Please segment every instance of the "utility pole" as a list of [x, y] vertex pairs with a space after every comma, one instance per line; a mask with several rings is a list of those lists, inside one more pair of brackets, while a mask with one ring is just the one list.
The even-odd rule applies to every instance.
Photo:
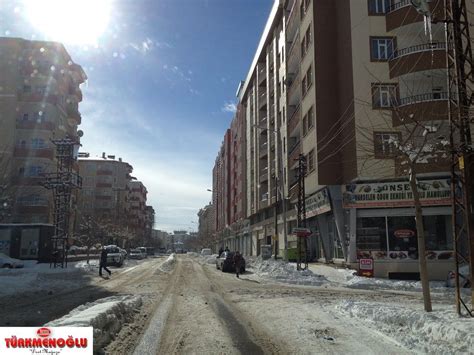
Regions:
[[[304, 155], [300, 154], [298, 158], [298, 190], [297, 213], [297, 228], [306, 228], [306, 215], [305, 192], [305, 180], [307, 167], [306, 163], [306, 159]], [[308, 263], [307, 236], [297, 236], [297, 245], [298, 255], [297, 266], [297, 270], [304, 270], [308, 268]], [[304, 268], [302, 265], [302, 261], [304, 261]]]
[[[54, 235], [52, 238], [52, 258], [49, 266], [67, 268], [67, 251], [69, 235], [71, 207], [71, 199], [72, 189], [82, 187], [82, 179], [77, 173], [73, 172], [73, 164], [75, 160], [75, 150], [80, 146], [76, 140], [67, 137], [63, 139], [51, 140], [56, 147], [57, 170], [56, 173], [45, 174], [45, 180], [42, 185], [46, 188], [53, 191], [54, 203]], [[83, 131], [78, 131], [80, 137]]]
[[[452, 165], [451, 171], [452, 217], [456, 272], [456, 312], [462, 316], [462, 307], [470, 316], [474, 316], [474, 285], [472, 281], [474, 273], [474, 218], [472, 200], [474, 171], [473, 162], [474, 164], [470, 127], [470, 111], [473, 103], [474, 85], [473, 61], [466, 4], [465, 0], [445, 0], [445, 17], [444, 21], [446, 32], [446, 50], [448, 77], [448, 83], [450, 138]], [[462, 298], [460, 292], [459, 269], [462, 264], [470, 264], [471, 286], [471, 308]]]

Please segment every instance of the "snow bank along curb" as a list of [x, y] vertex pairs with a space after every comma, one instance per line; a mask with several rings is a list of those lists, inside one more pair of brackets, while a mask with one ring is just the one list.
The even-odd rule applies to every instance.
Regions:
[[366, 325], [391, 337], [411, 349], [427, 353], [470, 353], [474, 347], [474, 324], [470, 318], [458, 318], [451, 306], [442, 310], [436, 309], [431, 313], [427, 313], [421, 308], [415, 309], [401, 305], [392, 305], [354, 301], [345, 301], [336, 306], [336, 310], [343, 315], [360, 320]]
[[296, 266], [281, 260], [274, 260], [272, 259], [264, 260], [260, 257], [248, 257], [247, 262], [247, 269], [250, 269], [258, 276], [269, 279], [273, 279], [280, 282], [301, 285], [305, 285], [320, 286], [329, 282], [324, 276], [316, 274], [309, 270], [297, 271]]
[[133, 296], [128, 295], [124, 296], [114, 296], [105, 298], [79, 306], [73, 310], [67, 315], [46, 324], [46, 326], [80, 326], [78, 327], [92, 326], [94, 330], [94, 352], [106, 346], [116, 335], [124, 323], [129, 322], [137, 309], [142, 306], [142, 299], [138, 296]]
[[176, 261], [176, 257], [175, 253], [172, 253], [167, 259], [167, 260], [160, 265], [160, 270], [165, 271], [163, 272], [168, 272], [172, 271], [175, 265]]

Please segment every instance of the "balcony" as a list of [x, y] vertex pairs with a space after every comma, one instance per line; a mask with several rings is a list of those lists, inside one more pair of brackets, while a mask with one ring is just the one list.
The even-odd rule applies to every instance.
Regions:
[[98, 200], [112, 200], [112, 196], [108, 195], [97, 195], [94, 197]]
[[21, 120], [17, 120], [16, 124], [16, 128], [19, 129], [27, 129], [42, 130], [53, 131], [54, 129], [54, 125], [53, 123], [49, 121], [45, 121], [29, 120], [25, 121]]
[[112, 183], [110, 183], [98, 182], [96, 185], [97, 188], [110, 188], [112, 187]]
[[399, 100], [399, 102], [394, 111], [392, 116], [393, 122], [393, 126], [398, 126], [404, 123], [409, 123], [410, 120], [417, 121], [424, 121], [443, 120], [448, 118], [448, 96], [447, 92], [432, 92], [403, 98]]
[[389, 61], [390, 77], [391, 78], [397, 77], [405, 74], [434, 69], [442, 69], [446, 68], [446, 43], [443, 42], [439, 43], [429, 43], [413, 46], [396, 51], [393, 58]]
[[71, 102], [67, 104], [67, 113], [69, 118], [74, 119], [79, 125], [81, 122], [81, 116], [78, 109], [78, 103], [74, 102]]
[[259, 177], [259, 182], [261, 183], [265, 182], [269, 180], [269, 177], [268, 172], [266, 172], [262, 174]]
[[298, 142], [292, 146], [289, 150], [288, 161], [288, 167], [292, 167], [296, 164], [297, 164], [299, 156], [301, 152], [301, 146], [300, 141], [296, 141]]
[[299, 66], [301, 59], [300, 42], [299, 33], [297, 32], [292, 41], [287, 44], [290, 45], [290, 46], [287, 52], [287, 57], [286, 55], [287, 60], [288, 72], [291, 73], [296, 71]]
[[[393, 31], [393, 30], [403, 26], [418, 22], [423, 22], [424, 20], [423, 16], [417, 12], [415, 8], [411, 4], [411, 0], [399, 0], [401, 1], [394, 2], [389, 8], [386, 14], [386, 26], [387, 32]], [[430, 0], [430, 9], [434, 18], [440, 19], [444, 18], [444, 0]]]
[[298, 1], [294, 0], [292, 7], [287, 18], [286, 25], [286, 31], [287, 35], [291, 38], [293, 37], [295, 33], [297, 33], [299, 29], [300, 17], [299, 12], [300, 14], [300, 8], [298, 5]]
[[59, 106], [63, 108], [62, 104], [60, 102], [58, 95], [54, 95], [50, 94], [49, 95], [41, 93], [29, 93], [19, 92], [18, 95], [18, 100], [24, 102], [35, 102], [42, 103], [46, 102], [52, 105]]
[[291, 77], [289, 76], [287, 81], [288, 81], [287, 91], [288, 93], [288, 104], [291, 105], [299, 105], [299, 104], [301, 100], [301, 85], [299, 71], [295, 75]]
[[301, 114], [300, 105], [298, 105], [298, 106], [292, 114], [289, 120], [288, 121], [288, 129], [287, 131], [289, 136], [292, 136], [292, 134], [295, 130], [295, 129], [298, 125], [301, 119]]
[[258, 73], [258, 84], [259, 86], [263, 83], [266, 78], [266, 67], [265, 63], [262, 63], [258, 64], [257, 75]]
[[260, 110], [264, 109], [266, 107], [267, 103], [267, 96], [266, 91], [263, 91], [263, 92], [259, 94], [258, 99], [258, 106]]
[[109, 175], [113, 175], [113, 172], [110, 170], [100, 169], [102, 170], [97, 170], [97, 173], [95, 174], [100, 175], [104, 175], [108, 176]]
[[16, 146], [14, 150], [14, 157], [23, 158], [29, 158], [33, 157], [38, 158], [44, 158], [52, 160], [54, 157], [54, 150], [51, 148], [46, 148], [34, 149], [20, 146]]

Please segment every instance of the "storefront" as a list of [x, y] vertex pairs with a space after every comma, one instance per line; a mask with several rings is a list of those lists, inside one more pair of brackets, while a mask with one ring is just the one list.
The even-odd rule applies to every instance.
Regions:
[[[312, 230], [313, 234], [308, 241], [308, 246], [311, 259], [325, 262], [344, 261], [345, 257], [344, 246], [344, 239], [339, 231], [343, 229], [343, 219], [341, 201], [331, 187], [326, 187], [307, 197], [305, 201], [306, 207], [306, 227]], [[341, 213], [337, 214], [340, 209]]]
[[54, 233], [54, 226], [47, 224], [0, 224], [0, 252], [11, 257], [26, 260], [37, 260], [41, 262], [49, 262], [51, 255], [51, 238]]
[[[419, 278], [417, 236], [413, 198], [409, 182], [389, 182], [346, 185], [343, 189], [344, 206], [347, 210], [348, 217], [346, 222], [349, 227], [349, 259], [352, 265], [356, 266], [360, 258], [374, 258], [375, 272], [376, 277], [403, 278]], [[423, 221], [429, 273], [431, 279], [444, 280], [449, 270], [454, 268], [453, 238], [452, 233], [450, 198], [450, 186], [447, 178], [419, 181], [419, 188], [423, 210]]]

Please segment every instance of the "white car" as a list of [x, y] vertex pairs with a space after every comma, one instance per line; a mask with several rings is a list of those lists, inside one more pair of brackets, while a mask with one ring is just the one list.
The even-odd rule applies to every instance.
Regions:
[[[459, 276], [460, 287], [463, 288], [469, 288], [471, 284], [470, 281], [470, 274], [469, 265], [464, 265], [459, 268]], [[450, 287], [455, 287], [455, 282], [456, 272], [453, 270], [448, 273], [447, 280], [447, 286]]]
[[203, 248], [201, 251], [201, 256], [205, 256], [212, 255], [212, 252], [210, 248]]
[[112, 265], [120, 267], [123, 265], [124, 257], [120, 249], [120, 248], [115, 245], [109, 245], [105, 247], [107, 251], [107, 266]]
[[23, 262], [17, 259], [13, 258], [10, 257], [2, 253], [0, 253], [0, 267], [3, 268], [20, 268], [24, 267], [24, 266]]

